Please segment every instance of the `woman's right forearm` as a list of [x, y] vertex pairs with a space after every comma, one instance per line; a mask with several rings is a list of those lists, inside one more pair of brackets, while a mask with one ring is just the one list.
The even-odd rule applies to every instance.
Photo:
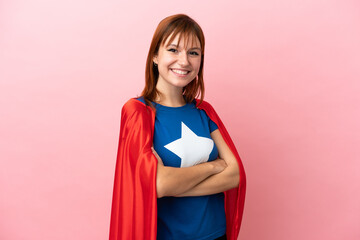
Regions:
[[156, 183], [157, 191], [157, 197], [160, 198], [166, 196], [175, 196], [185, 192], [189, 190], [208, 177], [218, 172], [214, 166], [211, 162], [205, 162], [194, 166], [181, 168], [172, 167], [168, 167], [160, 164], [158, 164], [157, 173]]

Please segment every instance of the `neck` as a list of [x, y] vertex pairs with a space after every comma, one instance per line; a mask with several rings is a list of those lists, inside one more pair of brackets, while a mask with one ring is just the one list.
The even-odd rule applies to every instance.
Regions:
[[183, 89], [181, 87], [169, 86], [166, 87], [162, 84], [158, 82], [157, 86], [156, 84], [156, 89], [159, 91], [160, 95], [158, 95], [154, 101], [162, 105], [172, 107], [177, 107], [184, 106], [186, 103], [182, 94]]

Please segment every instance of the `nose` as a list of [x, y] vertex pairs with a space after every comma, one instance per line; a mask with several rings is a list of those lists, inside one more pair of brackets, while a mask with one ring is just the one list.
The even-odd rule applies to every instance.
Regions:
[[188, 56], [186, 52], [181, 52], [179, 55], [178, 60], [178, 64], [182, 66], [186, 66], [189, 65]]

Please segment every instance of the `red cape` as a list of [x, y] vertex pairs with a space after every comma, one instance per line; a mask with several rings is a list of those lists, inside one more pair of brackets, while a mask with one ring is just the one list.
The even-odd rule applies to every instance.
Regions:
[[[121, 116], [120, 136], [115, 173], [110, 229], [110, 240], [156, 240], [157, 230], [157, 205], [156, 184], [157, 160], [152, 151], [155, 114], [151, 108], [140, 101], [133, 98], [123, 105]], [[239, 167], [240, 179], [239, 187], [225, 191], [225, 208], [227, 228], [226, 234], [228, 240], [236, 240], [240, 229], [244, 206], [246, 186], [246, 178], [242, 162], [230, 137], [221, 120], [211, 105], [204, 100], [198, 108], [203, 109], [207, 114], [217, 125], [225, 141], [237, 159]]]

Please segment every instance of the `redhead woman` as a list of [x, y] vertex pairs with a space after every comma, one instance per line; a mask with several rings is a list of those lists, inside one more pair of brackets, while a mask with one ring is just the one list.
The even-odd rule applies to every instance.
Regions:
[[240, 229], [245, 199], [246, 179], [242, 162], [232, 141], [221, 120], [211, 105], [204, 100], [204, 84], [203, 73], [205, 40], [202, 29], [192, 18], [182, 13], [164, 18], [159, 24], [152, 39], [146, 63], [145, 86], [140, 97], [132, 98], [125, 103], [122, 109], [119, 145], [116, 166], [110, 229], [110, 240], [206, 240], [223, 239], [236, 240]]

